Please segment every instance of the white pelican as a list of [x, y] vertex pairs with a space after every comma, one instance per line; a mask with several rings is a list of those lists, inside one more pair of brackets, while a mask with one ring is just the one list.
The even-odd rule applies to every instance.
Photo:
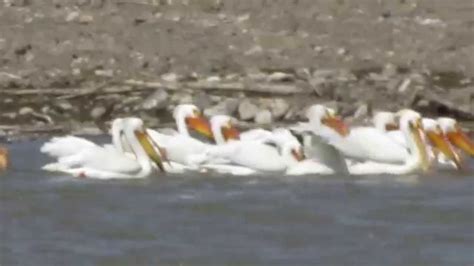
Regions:
[[351, 174], [359, 175], [372, 174], [390, 174], [399, 175], [412, 173], [419, 170], [427, 171], [430, 165], [424, 140], [424, 134], [421, 122], [421, 117], [418, 113], [414, 112], [407, 112], [401, 115], [400, 120], [400, 128], [406, 138], [409, 152], [403, 164], [393, 164], [381, 163], [370, 161], [365, 163], [361, 163], [349, 166], [349, 170]]
[[212, 140], [213, 138], [212, 132], [208, 121], [202, 116], [200, 110], [194, 105], [186, 104], [184, 105], [180, 105], [175, 108], [173, 115], [177, 125], [178, 133], [171, 135], [164, 134], [154, 130], [148, 129], [147, 132], [153, 140], [160, 144], [163, 149], [166, 150], [166, 158], [171, 161], [181, 165], [195, 167], [204, 162], [206, 159], [204, 152], [209, 145], [190, 136], [189, 128], [190, 129], [194, 130], [200, 134]]
[[221, 145], [226, 143], [231, 140], [241, 140], [241, 133], [235, 128], [233, 124], [235, 119], [229, 116], [225, 115], [216, 115], [211, 117], [210, 122], [212, 134], [215, 141], [217, 145]]
[[8, 155], [8, 151], [7, 149], [0, 146], [0, 172], [6, 170], [8, 166], [9, 162]]
[[377, 112], [374, 116], [372, 120], [375, 127], [377, 129], [382, 132], [388, 132], [396, 130], [400, 129], [399, 128], [396, 118], [396, 115], [392, 112], [387, 112], [383, 111], [381, 112]]
[[436, 120], [428, 118], [422, 118], [422, 125], [427, 137], [428, 141], [431, 145], [429, 151], [430, 158], [440, 164], [449, 164], [453, 163], [456, 169], [462, 169], [462, 161], [458, 153], [454, 150], [447, 137], [443, 132], [439, 124]]
[[252, 141], [232, 141], [228, 143], [216, 146], [208, 149], [208, 155], [212, 158], [224, 158], [235, 164], [247, 167], [259, 171], [281, 172], [286, 170], [289, 164], [302, 160], [304, 157], [302, 153], [301, 145], [298, 141], [281, 143], [275, 140], [260, 141], [256, 140]]
[[[96, 178], [100, 179], [125, 178], [143, 178], [149, 176], [153, 171], [152, 161], [157, 164], [160, 169], [163, 169], [160, 156], [156, 153], [155, 148], [150, 141], [143, 124], [142, 120], [135, 118], [126, 118], [120, 123], [123, 123], [123, 129], [124, 139], [128, 144], [132, 151], [136, 159], [132, 158], [117, 150], [99, 146], [91, 142], [93, 145], [87, 144], [84, 141], [79, 152], [63, 157], [53, 156], [58, 158], [58, 162], [45, 165], [43, 169], [49, 171], [57, 171], [67, 173], [79, 177]], [[79, 143], [80, 138], [75, 138], [71, 143]], [[51, 150], [45, 152], [47, 152], [52, 155]], [[65, 137], [62, 141], [68, 140]]]
[[472, 157], [474, 157], [474, 142], [470, 140], [468, 136], [463, 132], [461, 128], [457, 123], [455, 119], [443, 117], [437, 120], [442, 130], [446, 135], [451, 143], [458, 148], [462, 150]]
[[[251, 173], [251, 171], [244, 169], [252, 169], [255, 171], [284, 171], [289, 175], [315, 174], [329, 174], [334, 172], [331, 169], [313, 160], [305, 160], [304, 153], [301, 145], [298, 141], [288, 130], [280, 128], [272, 131], [260, 131], [265, 133], [255, 138], [251, 138], [246, 140], [238, 140], [239, 133], [232, 124], [233, 120], [231, 117], [223, 115], [211, 117], [211, 127], [218, 146], [209, 150], [208, 154], [212, 157], [215, 156], [225, 158], [236, 164], [246, 168], [233, 169], [234, 165], [223, 165], [222, 169], [226, 170], [231, 169], [233, 173]], [[216, 169], [220, 169], [221, 165], [211, 165]]]
[[[461, 160], [458, 154], [453, 149], [446, 136], [442, 131], [437, 121], [429, 118], [422, 118], [422, 126], [427, 138], [428, 152], [431, 160], [436, 160], [439, 164], [453, 163], [457, 169], [461, 169]], [[389, 112], [382, 112], [382, 115], [377, 114], [374, 118], [374, 123], [377, 128], [382, 131], [382, 130], [398, 143], [404, 147], [408, 148], [406, 140], [403, 133], [399, 130], [394, 130], [398, 128], [398, 125], [394, 124], [395, 117], [401, 115], [405, 112], [415, 112], [411, 110], [406, 109], [399, 111], [397, 115]]]
[[404, 147], [397, 143], [383, 132], [373, 127], [359, 127], [348, 130], [341, 120], [335, 117], [332, 111], [321, 105], [312, 105], [307, 112], [307, 117], [310, 123], [301, 124], [303, 127], [326, 140], [346, 156], [354, 159], [363, 160], [392, 163], [403, 163], [408, 156], [408, 151]]

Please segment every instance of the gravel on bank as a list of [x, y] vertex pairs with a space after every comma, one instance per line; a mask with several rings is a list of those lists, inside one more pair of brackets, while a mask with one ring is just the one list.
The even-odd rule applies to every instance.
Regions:
[[260, 124], [289, 123], [301, 119], [301, 114], [310, 103], [321, 102], [335, 108], [351, 122], [357, 124], [377, 109], [394, 110], [408, 106], [429, 115], [449, 115], [465, 121], [474, 119], [474, 51], [472, 14], [474, 3], [468, 0], [422, 0], [382, 1], [372, 0], [350, 1], [277, 0], [273, 1], [190, 0], [1, 0], [0, 8], [0, 132], [12, 132], [19, 127], [41, 131], [66, 132], [91, 128], [91, 133], [104, 128], [113, 117], [132, 115], [142, 117], [152, 127], [171, 122], [169, 112], [176, 104], [194, 102], [208, 114], [227, 113], [247, 122]]

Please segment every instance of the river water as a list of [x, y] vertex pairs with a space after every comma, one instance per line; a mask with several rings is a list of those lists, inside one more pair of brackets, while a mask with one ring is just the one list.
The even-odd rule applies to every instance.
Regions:
[[327, 265], [474, 265], [474, 161], [470, 161], [470, 171], [463, 173], [444, 171], [428, 176], [408, 176], [400, 177], [380, 176], [367, 178], [306, 176], [300, 177], [267, 176], [237, 177], [193, 175], [185, 176], [158, 176], [143, 180], [120, 180], [114, 181], [80, 180], [67, 176], [42, 172], [39, 168], [49, 159], [38, 152], [41, 141], [15, 143], [9, 146], [12, 158], [12, 168], [0, 177], [0, 265]]

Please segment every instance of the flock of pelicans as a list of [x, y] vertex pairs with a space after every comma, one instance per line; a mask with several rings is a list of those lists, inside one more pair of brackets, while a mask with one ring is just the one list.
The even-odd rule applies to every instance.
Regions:
[[[133, 117], [114, 119], [111, 129], [112, 143], [101, 146], [86, 139], [74, 136], [54, 137], [40, 148], [42, 152], [57, 160], [42, 167], [44, 170], [66, 173], [77, 177], [106, 179], [115, 178], [144, 178], [157, 173], [180, 173], [189, 171], [204, 172], [215, 172], [223, 174], [242, 175], [270, 172], [291, 175], [341, 173], [355, 175], [384, 174], [400, 175], [428, 171], [436, 167], [463, 169], [463, 152], [472, 158], [474, 154], [474, 144], [452, 118], [429, 119], [421, 117], [419, 113], [406, 109], [394, 113], [388, 112], [379, 112], [373, 118], [373, 126], [349, 128], [336, 114], [334, 110], [318, 104], [312, 106], [306, 111], [307, 122], [303, 122], [288, 128], [277, 128], [272, 130], [256, 129], [240, 132], [235, 127], [235, 118], [223, 115], [212, 116], [208, 121], [196, 106], [189, 104], [176, 106], [173, 115], [178, 130], [166, 130], [158, 131], [146, 128], [141, 119]], [[0, 158], [7, 160], [6, 151], [0, 149]]]

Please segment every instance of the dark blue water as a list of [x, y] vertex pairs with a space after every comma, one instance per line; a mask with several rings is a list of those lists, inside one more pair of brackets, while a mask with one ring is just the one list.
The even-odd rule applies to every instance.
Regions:
[[474, 181], [471, 162], [471, 172], [462, 174], [446, 171], [430, 176], [352, 178], [346, 177], [286, 177], [160, 176], [138, 181], [113, 181], [79, 180], [66, 176], [42, 172], [39, 167], [49, 160], [38, 153], [40, 142], [24, 142], [10, 145], [13, 167], [0, 178], [0, 265], [326, 265], [474, 265]]

